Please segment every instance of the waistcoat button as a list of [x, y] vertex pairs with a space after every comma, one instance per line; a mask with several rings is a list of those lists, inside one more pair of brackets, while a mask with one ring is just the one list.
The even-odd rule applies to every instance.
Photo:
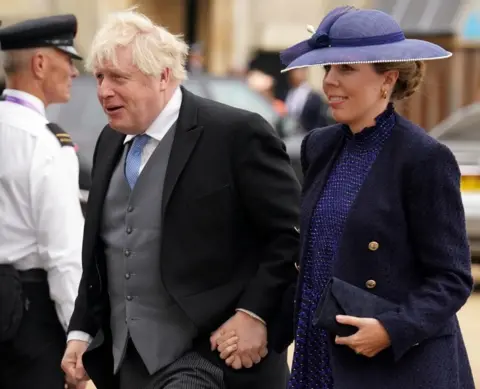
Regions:
[[368, 280], [365, 284], [368, 289], [372, 289], [376, 287], [376, 281], [374, 280]]

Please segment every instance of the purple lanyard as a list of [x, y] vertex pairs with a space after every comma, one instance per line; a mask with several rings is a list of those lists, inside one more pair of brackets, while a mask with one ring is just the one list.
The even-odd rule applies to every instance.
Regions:
[[37, 109], [37, 107], [29, 102], [23, 99], [16, 97], [7, 95], [3, 95], [3, 99], [10, 102], [24, 106], [33, 110], [44, 116], [44, 115], [41, 111]]

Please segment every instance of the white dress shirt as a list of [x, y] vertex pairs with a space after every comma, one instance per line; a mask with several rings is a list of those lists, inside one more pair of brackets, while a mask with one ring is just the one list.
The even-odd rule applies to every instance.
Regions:
[[[142, 151], [141, 158], [140, 172], [142, 171], [158, 145], [172, 126], [178, 119], [182, 100], [182, 93], [180, 88], [178, 87], [165, 107], [151, 125], [144, 133], [150, 136], [150, 138]], [[132, 135], [127, 135], [124, 140], [124, 144], [129, 142], [136, 136]]]
[[[158, 145], [171, 127], [178, 120], [182, 99], [182, 93], [180, 88], [177, 88], [172, 97], [160, 114], [145, 132], [150, 138], [142, 151], [141, 158], [140, 172], [142, 171]], [[88, 334], [81, 331], [73, 331], [68, 334], [68, 341], [73, 340], [80, 340], [91, 343], [92, 337]], [[263, 322], [263, 320], [252, 312], [242, 309], [237, 309], [238, 311], [242, 311]], [[136, 135], [127, 135], [124, 141], [125, 144], [131, 141]]]
[[19, 271], [38, 268], [47, 270], [50, 295], [55, 304], [58, 317], [63, 327], [67, 329], [74, 307], [82, 272], [81, 253], [84, 221], [79, 200], [79, 167], [77, 155], [73, 147], [62, 147], [56, 137], [46, 126], [45, 108], [41, 100], [27, 93], [16, 90], [6, 89], [3, 94], [16, 97], [28, 102], [32, 107], [28, 107], [7, 101], [0, 102], [0, 263], [12, 264]]

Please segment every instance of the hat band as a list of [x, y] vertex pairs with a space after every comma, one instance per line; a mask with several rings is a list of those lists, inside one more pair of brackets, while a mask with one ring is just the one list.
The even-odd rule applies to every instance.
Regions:
[[285, 50], [280, 53], [280, 58], [283, 64], [288, 65], [297, 58], [311, 51], [331, 47], [351, 47], [372, 46], [399, 42], [405, 40], [405, 35], [401, 30], [394, 33], [374, 36], [355, 38], [331, 38], [327, 32], [317, 30], [309, 39], [301, 42]]
[[405, 36], [403, 32], [399, 31], [394, 33], [383, 35], [374, 36], [358, 38], [347, 38], [343, 39], [335, 38], [330, 38], [329, 41], [331, 47], [349, 47], [370, 46], [386, 44], [394, 43], [399, 42], [405, 40]]

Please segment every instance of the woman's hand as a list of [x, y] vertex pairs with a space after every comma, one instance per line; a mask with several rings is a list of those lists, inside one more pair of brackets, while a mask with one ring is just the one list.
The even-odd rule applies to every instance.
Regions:
[[238, 348], [238, 343], [239, 339], [234, 330], [229, 332], [223, 332], [216, 340], [216, 349], [220, 354], [220, 358], [224, 360], [234, 353]]
[[213, 340], [214, 344], [213, 345], [217, 350], [220, 354], [221, 359], [225, 360], [226, 364], [231, 367], [237, 370], [242, 368], [242, 362], [239, 356], [235, 354], [238, 348], [238, 343], [239, 339], [235, 331], [226, 332], [222, 330], [217, 338]]
[[338, 345], [345, 345], [349, 347], [357, 353], [367, 357], [373, 357], [391, 345], [391, 341], [387, 332], [381, 323], [377, 319], [369, 318], [360, 318], [349, 316], [338, 315], [336, 319], [338, 323], [354, 326], [359, 329], [355, 334], [347, 337], [336, 337], [334, 342]]

